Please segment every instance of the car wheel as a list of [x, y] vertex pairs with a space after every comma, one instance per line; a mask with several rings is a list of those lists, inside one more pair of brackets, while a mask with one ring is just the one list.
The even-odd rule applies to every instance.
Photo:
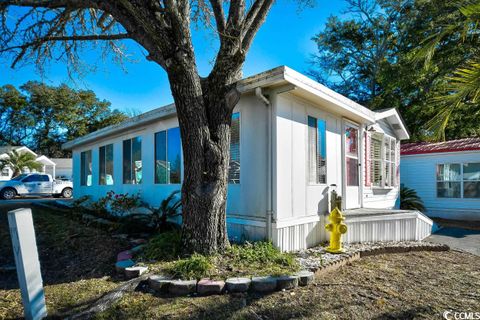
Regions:
[[72, 188], [66, 188], [62, 190], [62, 194], [61, 194], [63, 198], [71, 198], [73, 194], [73, 192]]
[[14, 198], [16, 195], [16, 191], [14, 189], [10, 188], [4, 188], [0, 193], [1, 198], [6, 200], [10, 200]]

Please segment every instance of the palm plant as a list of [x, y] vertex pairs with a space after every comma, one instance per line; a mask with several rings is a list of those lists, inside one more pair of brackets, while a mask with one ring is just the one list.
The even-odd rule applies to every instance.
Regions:
[[142, 203], [142, 206], [145, 206], [153, 212], [150, 214], [134, 214], [128, 215], [125, 219], [126, 223], [130, 225], [131, 229], [135, 226], [140, 228], [146, 228], [150, 230], [161, 231], [166, 231], [169, 227], [168, 223], [168, 219], [181, 215], [181, 199], [177, 195], [181, 192], [178, 190], [173, 192], [166, 198], [162, 200], [158, 208], [154, 208], [146, 203]]
[[156, 209], [153, 210], [153, 215], [156, 217], [157, 221], [156, 225], [157, 229], [164, 230], [167, 226], [168, 218], [172, 218], [181, 215], [181, 199], [177, 196], [180, 192], [180, 190], [175, 190], [177, 191], [172, 192], [168, 197], [161, 201], [160, 206]]
[[[427, 130], [433, 133], [436, 140], [445, 140], [445, 130], [453, 113], [463, 107], [467, 107], [480, 101], [480, 51], [476, 50], [465, 62], [454, 70], [450, 75], [445, 77], [445, 84], [442, 89], [432, 101], [439, 106], [437, 114], [427, 124]], [[461, 15], [450, 24], [440, 27], [440, 31], [428, 37], [422, 42], [422, 46], [415, 55], [416, 60], [423, 60], [427, 69], [429, 67], [436, 51], [440, 48], [443, 41], [448, 38], [454, 38], [460, 44], [468, 39], [472, 39], [478, 42], [480, 30], [480, 0], [463, 1], [455, 0], [458, 4]]]
[[42, 164], [36, 161], [36, 157], [30, 153], [19, 153], [15, 150], [10, 151], [5, 159], [0, 159], [0, 170], [3, 170], [5, 168], [9, 168], [13, 170], [13, 177], [14, 177], [20, 174], [24, 168], [28, 168], [30, 170], [42, 170]]
[[402, 185], [400, 189], [400, 209], [407, 210], [417, 210], [423, 213], [426, 209], [423, 202], [414, 189], [409, 188]]

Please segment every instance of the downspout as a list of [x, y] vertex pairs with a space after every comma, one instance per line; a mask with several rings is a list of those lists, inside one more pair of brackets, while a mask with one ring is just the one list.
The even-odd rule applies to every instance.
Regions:
[[272, 208], [273, 201], [272, 182], [273, 173], [272, 172], [273, 168], [272, 161], [272, 109], [271, 104], [268, 98], [263, 95], [261, 87], [255, 88], [255, 95], [258, 99], [264, 103], [268, 110], [267, 123], [267, 199], [266, 222], [266, 235], [267, 241], [272, 241], [272, 217], [273, 213]]

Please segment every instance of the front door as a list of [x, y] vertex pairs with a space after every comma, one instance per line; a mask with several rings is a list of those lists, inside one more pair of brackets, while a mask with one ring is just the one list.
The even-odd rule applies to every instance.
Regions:
[[346, 123], [344, 130], [345, 159], [344, 163], [345, 169], [345, 202], [346, 209], [359, 208], [360, 206], [359, 169], [359, 131], [358, 126], [350, 123]]

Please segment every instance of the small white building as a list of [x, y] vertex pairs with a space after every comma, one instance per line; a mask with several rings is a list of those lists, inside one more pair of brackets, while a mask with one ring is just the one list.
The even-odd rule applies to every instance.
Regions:
[[480, 221], [480, 138], [468, 138], [435, 143], [424, 142], [403, 144], [401, 148], [401, 181], [406, 187], [414, 189], [424, 202], [427, 216], [458, 220], [473, 220]]
[[72, 180], [73, 178], [72, 172], [73, 162], [71, 158], [51, 158], [50, 160], [54, 162], [55, 164], [55, 178], [60, 179], [65, 179]]
[[[237, 84], [242, 96], [234, 111], [232, 122], [231, 162], [227, 206], [227, 220], [229, 237], [239, 240], [270, 239], [283, 250], [296, 250], [312, 246], [327, 238], [324, 225], [329, 206], [329, 195], [333, 187], [342, 196], [344, 209], [378, 208], [383, 214], [394, 207], [398, 196], [399, 176], [399, 142], [410, 137], [396, 109], [374, 112], [358, 104], [293, 70], [282, 66], [242, 80]], [[180, 189], [183, 171], [180, 133], [174, 105], [169, 105], [148, 112], [66, 143], [63, 148], [73, 150], [74, 197], [89, 195], [96, 199], [103, 196], [111, 189], [116, 193], [140, 193], [144, 201], [156, 206], [171, 192]], [[393, 225], [394, 232], [388, 229], [395, 219], [382, 225], [384, 234], [377, 238], [387, 240], [419, 238], [416, 222], [420, 219], [417, 212], [396, 215], [400, 219], [405, 219], [405, 225]], [[366, 229], [359, 219], [355, 222], [366, 236], [349, 237], [353, 241], [367, 241], [372, 240], [374, 223], [382, 220], [370, 212], [370, 227]]]
[[[45, 156], [40, 156], [27, 147], [23, 146], [2, 146], [0, 149], [0, 159], [4, 158], [8, 158], [8, 154], [13, 151], [15, 151], [20, 154], [25, 153], [29, 153], [36, 157], [36, 161], [42, 164], [42, 168], [39, 172], [50, 174], [55, 178], [55, 163], [50, 159]], [[0, 173], [0, 181], [5, 181], [11, 179], [13, 174], [13, 170], [7, 167], [2, 169]], [[28, 173], [30, 172], [28, 168], [24, 168], [21, 173]]]

